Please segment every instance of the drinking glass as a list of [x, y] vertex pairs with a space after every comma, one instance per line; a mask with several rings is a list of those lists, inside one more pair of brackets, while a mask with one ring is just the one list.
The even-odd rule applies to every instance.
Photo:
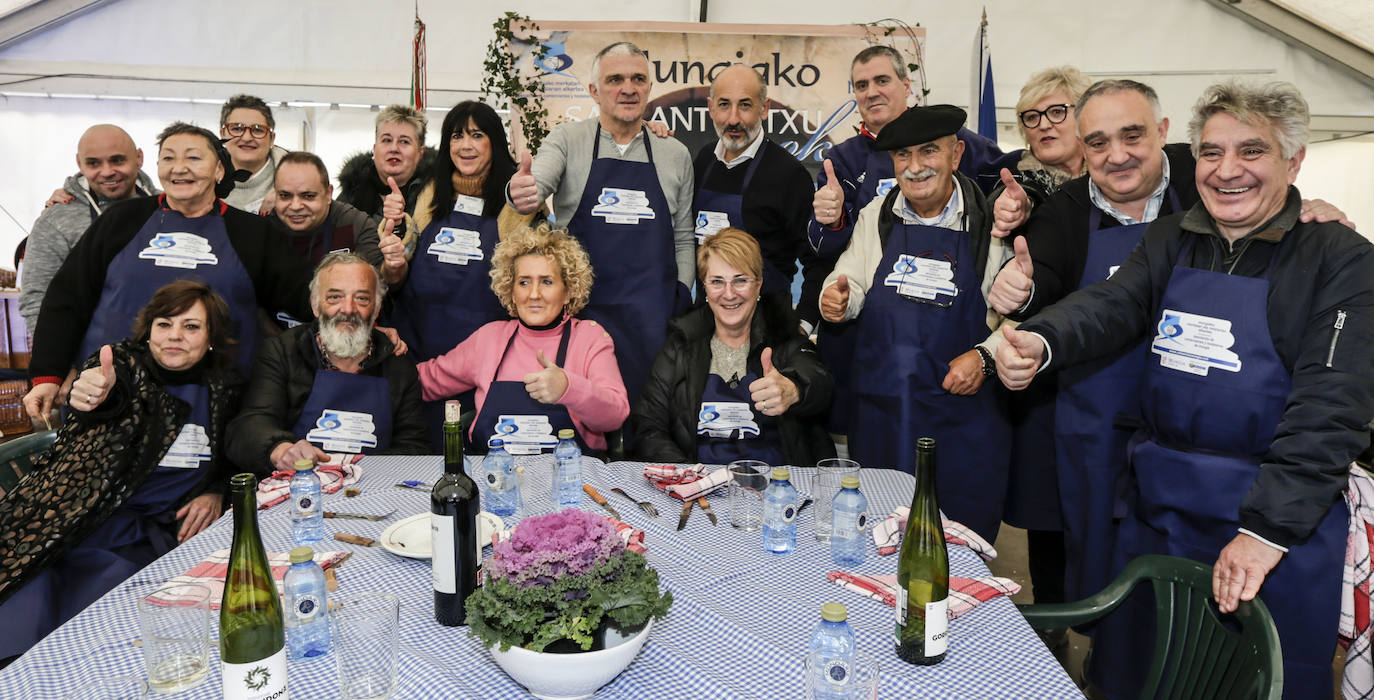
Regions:
[[[855, 652], [850, 667], [842, 672], [837, 672], [833, 664], [824, 663], [819, 653], [814, 652], [807, 655], [805, 666], [805, 700], [878, 700], [879, 670], [875, 660], [870, 656], [862, 652]], [[840, 681], [836, 680], [835, 676], [840, 676]]]
[[367, 592], [345, 597], [340, 608], [332, 617], [335, 625], [334, 636], [341, 695], [344, 700], [369, 700], [389, 698], [396, 688], [399, 644], [399, 599], [394, 595], [378, 592]]
[[198, 686], [207, 677], [209, 670], [209, 610], [210, 588], [201, 584], [186, 583], [165, 585], [138, 599], [138, 617], [148, 683], [153, 692], [161, 694], [175, 693]]
[[758, 531], [762, 529], [763, 500], [763, 492], [768, 485], [772, 468], [764, 462], [756, 460], [740, 460], [731, 463], [728, 468], [731, 476], [728, 488], [728, 497], [731, 526], [747, 531]]
[[841, 483], [844, 477], [859, 476], [860, 465], [853, 460], [836, 458], [821, 459], [817, 464], [811, 487], [811, 497], [814, 502], [813, 516], [815, 525], [815, 536], [818, 541], [829, 541], [831, 537], [832, 504], [835, 497], [841, 489]]

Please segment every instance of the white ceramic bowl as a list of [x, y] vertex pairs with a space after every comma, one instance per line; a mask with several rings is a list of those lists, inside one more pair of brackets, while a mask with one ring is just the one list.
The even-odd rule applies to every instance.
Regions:
[[490, 650], [497, 664], [513, 679], [529, 690], [534, 696], [547, 700], [572, 700], [589, 697], [620, 674], [635, 658], [648, 638], [652, 625], [651, 619], [641, 631], [616, 645], [602, 650], [566, 654], [536, 652], [514, 646], [504, 652], [495, 647]]

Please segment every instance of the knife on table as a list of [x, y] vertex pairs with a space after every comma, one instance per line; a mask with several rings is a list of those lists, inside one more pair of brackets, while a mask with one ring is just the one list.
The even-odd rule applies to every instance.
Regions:
[[618, 513], [596, 489], [589, 484], [583, 484], [582, 488], [587, 495], [595, 502], [606, 510], [614, 517], [618, 520], [622, 519]]
[[698, 505], [705, 513], [714, 527], [718, 525], [717, 517], [714, 514], [706, 498], [704, 496], [698, 498], [696, 501]]
[[689, 518], [694, 501], [691, 499], [685, 499], [677, 527], [678, 531], [683, 530]]

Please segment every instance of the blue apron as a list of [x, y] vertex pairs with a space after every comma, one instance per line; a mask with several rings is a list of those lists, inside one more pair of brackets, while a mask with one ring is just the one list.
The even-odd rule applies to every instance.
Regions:
[[[905, 223], [895, 222], [858, 319], [859, 334], [853, 367], [854, 418], [849, 427], [851, 457], [868, 468], [894, 468], [913, 474], [917, 438], [934, 437], [939, 448], [936, 480], [939, 503], [946, 516], [972, 528], [991, 543], [996, 537], [1002, 517], [1009, 457], [1009, 428], [1003, 411], [1000, 384], [987, 379], [973, 396], [952, 395], [941, 388], [951, 360], [987, 338], [986, 312], [968, 232]], [[930, 299], [916, 299], [905, 285], [913, 266], [952, 265], [954, 295], [939, 291]]]
[[1056, 478], [1054, 425], [1055, 427], [1056, 374], [1039, 375], [1024, 391], [1008, 392], [1006, 399], [1008, 420], [1011, 428], [1010, 447], [1011, 454], [1003, 520], [1009, 524], [1026, 530], [1055, 531], [1062, 530], [1060, 490]]
[[[178, 437], [160, 463], [134, 493], [97, 528], [59, 560], [23, 586], [0, 606], [0, 658], [20, 654], [118, 585], [176, 546], [178, 529], [174, 507], [189, 496], [211, 464], [208, 447], [191, 438], [187, 431], [204, 436], [209, 425], [209, 391], [204, 385], [166, 386], [167, 392], [191, 404], [191, 412]], [[162, 466], [174, 462], [188, 465], [180, 467]]]
[[[822, 319], [817, 326], [817, 351], [821, 359], [834, 378], [834, 388], [827, 428], [833, 434], [844, 435], [848, 434], [851, 406], [853, 401], [851, 372], [858, 325], [856, 321], [833, 323]], [[863, 181], [859, 186], [853, 214], [856, 219], [859, 212], [875, 197], [883, 197], [897, 185], [890, 153], [882, 151], [871, 151], [866, 159]]]
[[743, 459], [760, 460], [770, 465], [781, 465], [787, 463], [781, 449], [781, 437], [778, 428], [778, 418], [755, 412], [749, 386], [761, 376], [750, 371], [732, 385], [718, 375], [708, 374], [702, 394], [697, 424], [697, 460], [704, 464], [726, 464]]
[[231, 318], [230, 336], [238, 340], [236, 365], [242, 376], [250, 376], [260, 335], [257, 299], [251, 279], [231, 245], [222, 216], [214, 214], [189, 218], [174, 210], [162, 208], [153, 213], [131, 240], [109, 263], [100, 297], [77, 357], [86, 358], [94, 354], [103, 346], [128, 337], [138, 313], [161, 286], [180, 279], [193, 279], [207, 284], [227, 302]]
[[587, 182], [580, 202], [567, 228], [582, 244], [597, 275], [586, 310], [579, 316], [602, 324], [614, 341], [617, 359], [631, 406], [636, 402], [651, 365], [663, 343], [668, 322], [677, 307], [678, 288], [672, 215], [654, 167], [650, 135], [642, 129], [648, 163], [598, 157], [601, 131], [598, 124]]
[[[486, 323], [504, 319], [510, 316], [491, 289], [490, 261], [499, 238], [497, 217], [482, 217], [483, 200], [456, 193], [453, 208], [447, 216], [430, 223], [420, 235], [407, 277], [399, 289], [390, 319], [417, 364], [449, 352]], [[432, 445], [442, 445], [442, 426], [444, 419], [444, 400], [424, 402], [424, 416]], [[461, 403], [469, 409], [475, 406], [474, 394], [470, 391], [457, 396]]]
[[[1140, 404], [1145, 426], [1132, 442], [1131, 469], [1133, 493], [1119, 531], [1115, 557], [1118, 572], [1129, 559], [1147, 552], [1188, 557], [1212, 566], [1222, 548], [1237, 536], [1239, 506], [1254, 482], [1286, 406], [1293, 381], [1273, 346], [1267, 320], [1268, 277], [1250, 278], [1187, 267], [1176, 264], [1161, 304], [1160, 320], [1147, 357]], [[1307, 541], [1291, 547], [1263, 583], [1259, 593], [1273, 616], [1284, 651], [1284, 698], [1315, 698], [1332, 696], [1331, 663], [1338, 623], [1348, 515], [1343, 499], [1336, 497], [1330, 510]], [[1094, 647], [1092, 674], [1102, 689], [1125, 695], [1136, 692], [1149, 660], [1150, 639], [1139, 630], [1153, 628], [1152, 606], [1138, 605], [1102, 620]], [[1187, 313], [1229, 322], [1233, 343], [1229, 348], [1201, 350], [1187, 342], [1196, 326]], [[1190, 235], [1179, 256], [1189, 261], [1195, 237]], [[1282, 244], [1272, 254], [1270, 271], [1284, 249]]]
[[[695, 234], [698, 247], [708, 237], [728, 226], [744, 230], [743, 203], [743, 193], [747, 192], [759, 162], [764, 158], [766, 144], [762, 144], [755, 156], [749, 159], [739, 193], [729, 193], [708, 189], [705, 185], [716, 166], [723, 167], [717, 158], [713, 158], [700, 177], [694, 201], [695, 221]], [[764, 257], [762, 292], [766, 294], [790, 294], [791, 276], [770, 263], [768, 259]], [[699, 293], [698, 299], [705, 297]]]
[[[390, 388], [386, 378], [319, 368], [316, 373], [311, 392], [293, 430], [297, 437], [315, 444], [326, 452], [368, 454], [387, 450], [393, 428]], [[317, 344], [314, 349], [318, 361], [319, 350]]]
[[[505, 439], [507, 451], [513, 454], [536, 454], [556, 446], [558, 432], [563, 429], [573, 429], [578, 444], [584, 455], [595, 456], [600, 452], [591, 450], [574, 424], [566, 407], [560, 404], [544, 404], [530, 397], [523, 381], [498, 381], [501, 366], [519, 332], [518, 327], [510, 338], [495, 369], [481, 408], [471, 428], [471, 442], [475, 451], [485, 453], [490, 437], [497, 436]], [[571, 333], [572, 319], [567, 317], [564, 322], [555, 364], [564, 367]]]

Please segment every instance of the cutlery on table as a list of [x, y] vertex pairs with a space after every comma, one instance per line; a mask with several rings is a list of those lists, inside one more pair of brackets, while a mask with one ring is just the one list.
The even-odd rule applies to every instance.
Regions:
[[589, 484], [583, 484], [583, 490], [595, 502], [606, 510], [614, 517], [618, 520], [622, 519], [618, 513], [596, 489]]
[[685, 499], [678, 523], [677, 530], [683, 530], [689, 518], [693, 506], [695, 502], [691, 499]]
[[376, 545], [376, 541], [370, 538], [363, 537], [346, 533], [337, 533], [333, 536], [335, 540], [357, 545], [371, 547]]
[[425, 491], [427, 492], [431, 490], [431, 485], [422, 481], [410, 480], [406, 480], [401, 482], [396, 483], [395, 487]]
[[809, 505], [812, 504], [813, 500], [809, 498], [803, 500], [797, 510], [795, 515], [799, 516], [804, 509]]
[[618, 494], [635, 503], [647, 514], [651, 517], [659, 517], [659, 512], [655, 506], [649, 501], [639, 501], [631, 496], [619, 487], [611, 488], [611, 491]]
[[395, 508], [383, 514], [365, 514], [344, 512], [332, 511], [323, 511], [323, 517], [328, 518], [342, 518], [363, 519], [373, 521], [379, 521], [392, 515], [395, 511]]
[[718, 524], [717, 518], [713, 512], [709, 503], [704, 496], [696, 499], [697, 504], [705, 513], [713, 526], [717, 526]]

